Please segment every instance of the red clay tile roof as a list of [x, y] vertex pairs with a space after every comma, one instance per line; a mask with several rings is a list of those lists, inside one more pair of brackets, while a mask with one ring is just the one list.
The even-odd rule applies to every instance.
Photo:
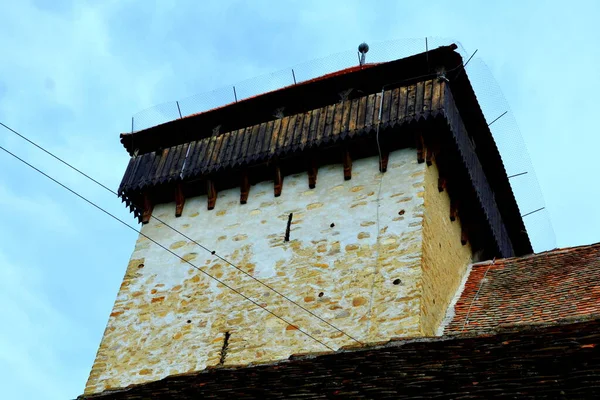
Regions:
[[525, 257], [504, 259], [474, 265], [463, 292], [455, 307], [455, 316], [445, 330], [445, 334], [493, 328], [507, 324], [528, 324], [540, 322], [548, 323], [569, 317], [577, 317], [600, 313], [600, 243], [590, 245], [554, 250]]

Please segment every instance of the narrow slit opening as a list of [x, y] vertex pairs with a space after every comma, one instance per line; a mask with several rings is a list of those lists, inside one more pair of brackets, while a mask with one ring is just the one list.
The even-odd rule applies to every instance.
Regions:
[[291, 224], [293, 216], [293, 213], [290, 213], [288, 219], [287, 225], [285, 233], [284, 242], [289, 242], [290, 238], [290, 234]]

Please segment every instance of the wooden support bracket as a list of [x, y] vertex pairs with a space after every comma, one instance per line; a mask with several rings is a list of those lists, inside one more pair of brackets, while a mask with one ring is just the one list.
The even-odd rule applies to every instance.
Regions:
[[146, 225], [149, 221], [151, 217], [154, 205], [153, 204], [148, 194], [149, 193], [144, 193], [143, 196], [143, 204], [142, 223]]
[[439, 192], [443, 192], [447, 187], [447, 182], [445, 177], [441, 176], [439, 176], [438, 181], [438, 190]]
[[176, 205], [175, 216], [179, 218], [182, 214], [185, 202], [185, 197], [183, 192], [183, 188], [181, 183], [177, 183], [175, 190], [175, 201]]
[[242, 171], [241, 178], [241, 182], [240, 203], [242, 204], [246, 204], [249, 195], [250, 187], [250, 183], [249, 181], [248, 170], [246, 169]]
[[383, 173], [385, 173], [387, 170], [389, 158], [389, 151], [383, 151], [381, 154], [379, 161], [379, 171]]
[[418, 163], [421, 163], [426, 162], [425, 161], [427, 150], [425, 146], [423, 134], [418, 134], [417, 139], [417, 159]]
[[279, 165], [275, 165], [274, 176], [274, 195], [275, 197], [279, 197], [281, 195], [283, 186], [283, 176]]
[[317, 177], [318, 171], [318, 163], [316, 159], [317, 158], [313, 156], [310, 160], [310, 164], [308, 170], [308, 184], [310, 189], [314, 189], [316, 186]]
[[458, 202], [456, 201], [451, 201], [450, 208], [450, 219], [451, 221], [455, 221], [457, 217], [458, 211]]
[[467, 244], [468, 242], [468, 233], [464, 226], [461, 229], [461, 243], [463, 246]]
[[208, 210], [211, 210], [215, 208], [217, 197], [217, 192], [214, 181], [210, 179], [207, 179], [206, 183], [207, 187], [207, 206]]
[[345, 151], [344, 149], [343, 164], [344, 180], [350, 180], [352, 176], [352, 159], [350, 153], [348, 149], [346, 149]]
[[426, 156], [425, 155], [427, 167], [428, 166], [431, 166], [433, 163], [434, 158], [435, 160], [435, 153], [431, 149], [427, 149], [425, 150]]

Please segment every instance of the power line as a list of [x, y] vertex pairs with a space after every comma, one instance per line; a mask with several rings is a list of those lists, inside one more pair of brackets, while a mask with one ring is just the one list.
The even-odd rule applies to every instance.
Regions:
[[[183, 237], [228, 265], [252, 279], [298, 307], [311, 315], [359, 344], [363, 345], [363, 343], [303, 306], [256, 277], [240, 268], [228, 260], [218, 254], [214, 250], [210, 250], [205, 246], [175, 228], [159, 218], [152, 215], [151, 217], [160, 223], [169, 228]], [[1, 122], [0, 123], [2, 126], [26, 141], [75, 171], [100, 186], [118, 197], [118, 193], [108, 187], [54, 154], [18, 132]]]
[[0, 149], [23, 163], [73, 194], [125, 226], [136, 232], [160, 247], [207, 276], [254, 304], [285, 323], [294, 327], [301, 332], [325, 347], [334, 352], [335, 350], [321, 341], [287, 320], [279, 316], [264, 306], [258, 303], [223, 281], [211, 275], [184, 258], [178, 255], [174, 252], [134, 227], [77, 192], [44, 172], [8, 150], [0, 145]]

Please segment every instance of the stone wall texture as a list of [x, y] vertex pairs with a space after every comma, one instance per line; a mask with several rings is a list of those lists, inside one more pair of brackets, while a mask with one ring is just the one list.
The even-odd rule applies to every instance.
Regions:
[[[281, 197], [273, 197], [273, 182], [262, 182], [252, 187], [247, 205], [239, 204], [239, 188], [219, 192], [215, 210], [206, 211], [206, 196], [188, 199], [181, 218], [174, 218], [174, 203], [159, 205], [154, 210], [155, 215], [235, 264], [243, 271], [267, 284], [336, 327], [328, 325], [155, 220], [143, 226], [142, 231], [207, 273], [225, 282], [288, 322], [282, 321], [141, 236], [137, 241], [85, 390], [86, 394], [152, 381], [171, 375], [197, 371], [216, 365], [243, 365], [287, 359], [291, 354], [328, 351], [326, 347], [302, 332], [306, 332], [333, 349], [357, 343], [350, 336], [366, 344], [399, 337], [414, 337], [432, 333], [439, 323], [469, 260], [470, 250], [460, 244], [459, 222], [449, 223], [449, 201], [446, 192], [438, 193], [436, 167], [417, 163], [416, 149], [402, 149], [391, 153], [387, 173], [380, 174], [376, 157], [354, 161], [352, 180], [344, 181], [342, 165], [323, 166], [319, 169], [316, 189], [309, 189], [306, 174], [286, 176]], [[289, 243], [283, 240], [290, 213], [292, 217]], [[225, 356], [223, 350], [226, 332], [229, 336]], [[432, 209], [424, 219], [426, 205]]]
[[469, 243], [462, 245], [461, 240], [461, 225], [458, 217], [452, 222], [450, 218], [450, 199], [446, 191], [440, 192], [438, 188], [439, 171], [435, 163], [427, 168], [425, 176], [425, 185], [423, 231], [422, 286], [421, 311], [421, 324], [423, 336], [434, 336], [444, 317], [451, 301], [458, 289], [472, 259], [472, 251]]

